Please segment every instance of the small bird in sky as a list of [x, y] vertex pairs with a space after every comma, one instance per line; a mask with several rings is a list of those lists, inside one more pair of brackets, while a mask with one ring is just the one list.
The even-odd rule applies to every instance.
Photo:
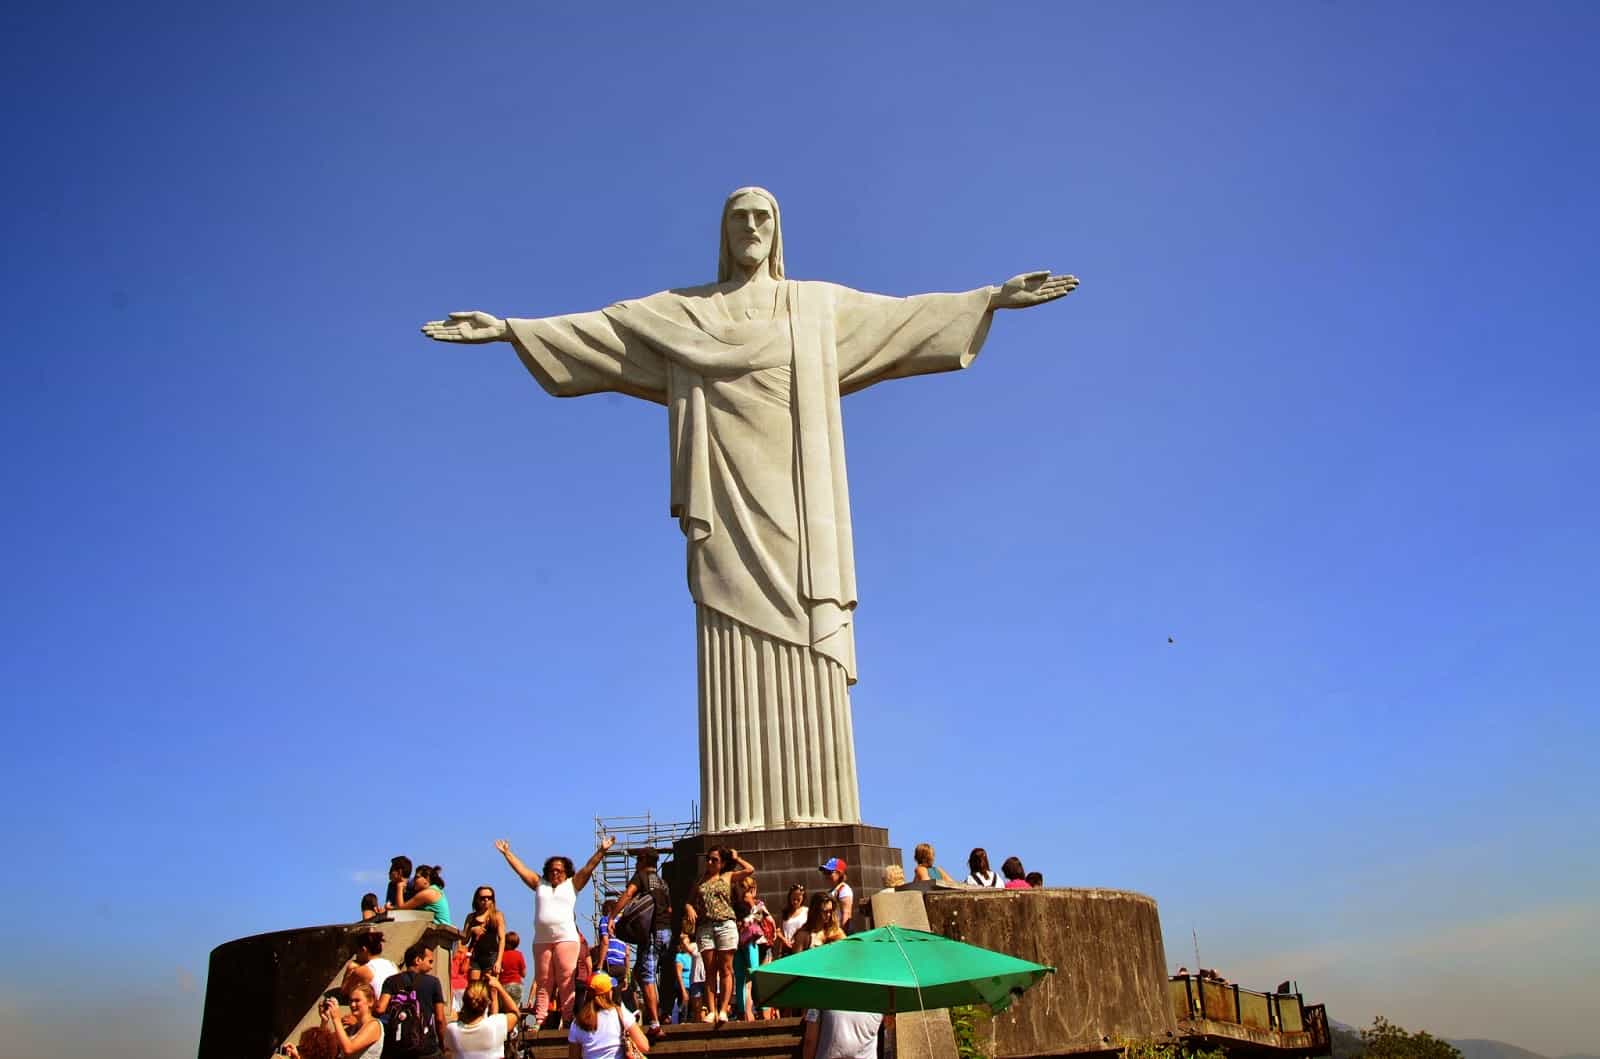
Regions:
[[1171, 645], [1175, 644], [1175, 640], [1171, 635], [1167, 639], [1167, 644]]

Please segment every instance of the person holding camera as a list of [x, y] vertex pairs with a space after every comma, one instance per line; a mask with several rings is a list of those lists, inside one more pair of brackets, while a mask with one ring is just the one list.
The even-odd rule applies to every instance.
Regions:
[[353, 984], [348, 994], [348, 1002], [354, 1023], [347, 1028], [342, 1017], [337, 996], [324, 997], [320, 1013], [324, 1027], [332, 1033], [342, 1056], [360, 1059], [378, 1059], [383, 1050], [383, 1025], [375, 1016], [376, 996], [369, 982], [359, 981]]

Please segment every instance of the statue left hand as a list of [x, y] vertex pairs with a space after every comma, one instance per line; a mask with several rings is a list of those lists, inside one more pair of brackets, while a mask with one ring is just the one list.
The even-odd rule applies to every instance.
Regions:
[[451, 312], [447, 319], [430, 321], [421, 326], [421, 331], [432, 339], [438, 341], [476, 344], [506, 340], [509, 332], [508, 326], [504, 320], [482, 311]]
[[996, 309], [1012, 309], [1029, 307], [1057, 299], [1070, 293], [1078, 287], [1080, 281], [1073, 275], [1052, 275], [1047, 269], [1018, 275], [1009, 280], [991, 296], [990, 307]]

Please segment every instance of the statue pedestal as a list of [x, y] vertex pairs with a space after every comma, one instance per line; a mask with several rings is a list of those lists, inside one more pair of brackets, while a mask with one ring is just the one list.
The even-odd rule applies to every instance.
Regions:
[[883, 888], [883, 869], [890, 864], [902, 864], [901, 849], [890, 846], [887, 829], [860, 824], [833, 824], [730, 832], [704, 833], [674, 842], [671, 873], [665, 876], [680, 909], [695, 881], [704, 871], [703, 853], [716, 844], [733, 848], [755, 868], [760, 895], [776, 918], [781, 918], [791, 884], [804, 884], [808, 896], [831, 885], [818, 867], [827, 860], [838, 856], [847, 862], [847, 881], [854, 893], [853, 922], [848, 928], [852, 933], [864, 928], [861, 913], [865, 898]]

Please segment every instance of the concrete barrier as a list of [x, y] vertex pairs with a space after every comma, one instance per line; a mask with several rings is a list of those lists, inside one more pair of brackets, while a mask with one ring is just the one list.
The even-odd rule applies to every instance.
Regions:
[[1163, 942], [1155, 900], [1129, 891], [1090, 889], [983, 890], [934, 888], [923, 893], [931, 931], [1057, 968], [1057, 973], [1046, 977], [988, 1024], [988, 1052], [997, 1059], [1110, 1052], [1125, 1038], [1176, 1040], [1177, 1026], [1170, 999]]
[[[431, 913], [419, 911], [392, 912], [390, 921], [308, 927], [253, 936], [224, 943], [211, 952], [198, 1059], [269, 1059], [282, 1043], [297, 1041], [302, 1030], [320, 1024], [317, 1006], [324, 991], [338, 987], [360, 937], [375, 930], [385, 937], [382, 955], [403, 969], [403, 951], [419, 940], [446, 947], [458, 936], [454, 928], [434, 926]], [[448, 948], [436, 948], [436, 978], [448, 983]]]

